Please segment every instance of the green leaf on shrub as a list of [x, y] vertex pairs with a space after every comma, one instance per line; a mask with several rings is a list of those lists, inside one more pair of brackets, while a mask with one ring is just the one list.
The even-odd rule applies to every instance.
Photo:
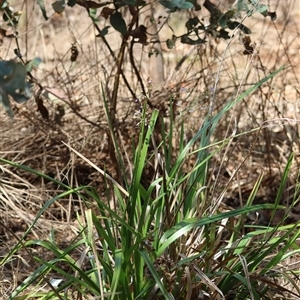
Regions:
[[168, 49], [172, 49], [175, 45], [176, 41], [176, 36], [173, 35], [172, 39], [168, 39], [166, 42]]
[[137, 2], [136, 0], [124, 0], [123, 3], [127, 5], [136, 6], [138, 5], [140, 1]]
[[268, 15], [268, 7], [265, 5], [259, 5], [257, 8], [257, 12], [258, 12], [264, 16], [265, 17], [269, 16]]
[[100, 32], [97, 36], [96, 34], [96, 37], [103, 37], [108, 34], [108, 28], [109, 30], [110, 26], [105, 26]]
[[75, 0], [69, 0], [67, 3], [68, 6], [73, 7], [75, 6], [77, 1]]
[[227, 24], [230, 20], [235, 14], [235, 11], [234, 10], [230, 10], [226, 12], [227, 13], [221, 14], [223, 15], [219, 18], [218, 23], [222, 28], [227, 28], [228, 26]]
[[19, 50], [20, 49], [16, 48], [14, 49], [14, 53], [18, 58], [22, 59], [22, 55]]
[[201, 22], [199, 21], [198, 17], [193, 17], [195, 18], [190, 18], [186, 23], [185, 25], [188, 31], [190, 31]]
[[169, 9], [170, 9], [171, 12], [175, 12], [178, 9], [190, 9], [194, 7], [193, 3], [183, 0], [169, 0], [171, 1], [165, 0], [161, 0], [158, 2], [164, 6]]
[[246, 34], [251, 34], [251, 30], [247, 27], [241, 23], [240, 23], [236, 21], [229, 21], [228, 24], [227, 23], [229, 29], [233, 30], [238, 27], [238, 28]]
[[105, 26], [101, 31], [101, 35], [104, 36], [108, 34], [108, 28], [109, 30], [110, 26]]
[[49, 20], [48, 19], [45, 7], [44, 0], [37, 0], [36, 2], [39, 6], [42, 12], [42, 14], [45, 20]]
[[226, 41], [226, 39], [230, 39], [229, 33], [225, 30], [223, 29], [218, 30], [220, 31], [216, 31], [217, 35], [216, 37], [225, 39]]
[[95, 24], [96, 23], [99, 21], [97, 17], [97, 9], [95, 8], [91, 8], [87, 11], [89, 11], [89, 15]]
[[190, 2], [183, 0], [179, 0], [175, 1], [177, 2], [179, 6], [176, 6], [180, 8], [178, 9], [190, 9], [194, 7], [194, 5]]
[[1, 4], [0, 9], [3, 10], [7, 7], [8, 7], [8, 2], [6, 1], [2, 1]]
[[42, 61], [39, 57], [37, 57], [27, 63], [26, 66], [26, 70], [27, 72], [31, 72], [33, 69], [38, 67]]
[[59, 0], [55, 1], [53, 4], [52, 2], [52, 6], [55, 12], [61, 14], [65, 9], [65, 0]]
[[247, 1], [243, 0], [238, 0], [237, 3], [237, 5], [236, 6], [238, 11], [249, 11], [249, 8], [247, 4]]
[[183, 35], [181, 38], [181, 42], [185, 44], [193, 45], [197, 45], [205, 43], [206, 41], [200, 38], [199, 38], [196, 40], [194, 40], [188, 37], [190, 36], [187, 35]]
[[[10, 26], [16, 26], [18, 24], [19, 18], [19, 14], [17, 13], [15, 13], [14, 8], [9, 6], [2, 6], [1, 11], [2, 9], [3, 13], [2, 17], [5, 22], [7, 22], [7, 25]], [[1, 2], [1, 0], [0, 0], [0, 4]]]
[[0, 89], [0, 101], [8, 113], [12, 118], [12, 112], [10, 108], [9, 99], [8, 95], [10, 95], [16, 102], [21, 103], [26, 102], [31, 96], [31, 91], [30, 93], [31, 86], [26, 80], [26, 76], [27, 74], [25, 66], [19, 62], [11, 61], [0, 61], [0, 80], [1, 84]]
[[123, 36], [126, 35], [127, 31], [126, 23], [125, 22], [121, 14], [121, 13], [116, 11], [116, 12], [111, 15], [110, 18], [110, 22], [113, 28], [122, 34]]
[[195, 10], [196, 11], [197, 11], [201, 10], [201, 6], [197, 3], [197, 0], [186, 0], [186, 2], [188, 2], [192, 3]]
[[222, 13], [217, 6], [208, 0], [205, 0], [203, 4], [204, 7], [210, 12], [210, 16], [209, 21], [211, 26], [213, 27], [217, 27], [218, 25], [218, 21], [219, 19], [222, 15]]
[[268, 12], [268, 16], [270, 16], [271, 20], [274, 21], [277, 19], [277, 15], [276, 12]]
[[165, 0], [160, 0], [160, 2], [159, 0], [160, 4], [169, 9], [172, 11], [176, 9], [175, 8], [172, 3], [171, 1]]

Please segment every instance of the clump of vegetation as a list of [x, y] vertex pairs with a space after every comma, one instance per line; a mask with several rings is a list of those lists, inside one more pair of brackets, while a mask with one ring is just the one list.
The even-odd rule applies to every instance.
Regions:
[[[0, 159], [0, 234], [3, 241], [1, 262], [0, 293], [4, 299], [285, 299], [299, 297], [299, 194], [299, 120], [290, 115], [291, 111], [277, 101], [286, 95], [286, 88], [298, 80], [293, 68], [291, 54], [285, 66], [263, 58], [256, 43], [255, 30], [269, 31], [250, 22], [268, 24], [276, 20], [276, 13], [257, 1], [237, 1], [233, 6], [223, 7], [214, 1], [160, 1], [160, 5], [144, 1], [105, 1], [54, 1], [51, 5], [55, 13], [50, 17], [50, 7], [43, 1], [26, 5], [24, 22], [18, 9], [13, 10], [6, 0], [1, 3], [4, 21], [0, 28], [4, 46], [13, 51], [17, 57], [8, 57], [0, 62], [0, 76], [5, 84], [0, 87], [0, 99], [8, 115], [0, 118], [0, 126], [4, 127]], [[34, 42], [33, 29], [40, 28], [44, 49], [51, 47], [45, 41], [62, 30], [63, 16], [67, 19], [65, 41], [71, 36], [73, 40], [62, 53], [57, 50], [51, 60]], [[83, 25], [83, 14], [95, 31], [90, 45], [87, 31], [79, 32], [73, 28], [75, 15]], [[37, 4], [45, 23], [37, 25], [29, 15]], [[184, 50], [174, 60], [170, 53], [175, 55], [180, 48]], [[286, 86], [277, 83], [286, 77]], [[37, 48], [31, 58], [29, 48]], [[282, 47], [287, 54], [290, 44]], [[15, 44], [6, 45], [13, 37]], [[99, 58], [99, 39], [102, 52]], [[155, 15], [155, 7], [162, 12]], [[10, 36], [8, 27], [15, 33]], [[151, 64], [148, 74], [146, 64]]]

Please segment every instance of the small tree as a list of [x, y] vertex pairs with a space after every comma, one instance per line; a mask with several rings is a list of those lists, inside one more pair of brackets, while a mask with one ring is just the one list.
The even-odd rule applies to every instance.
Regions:
[[[98, 33], [97, 37], [102, 39], [109, 49], [110, 53], [114, 58], [117, 70], [113, 85], [113, 90], [110, 100], [110, 117], [114, 123], [117, 103], [120, 79], [122, 78], [132, 97], [137, 98], [129, 83], [123, 71], [123, 67], [126, 55], [128, 55], [138, 83], [144, 95], [148, 94], [147, 88], [134, 61], [133, 44], [140, 44], [144, 47], [149, 47], [151, 77], [152, 89], [158, 89], [157, 84], [164, 80], [161, 46], [164, 42], [169, 49], [174, 47], [176, 43], [191, 45], [205, 44], [207, 37], [226, 40], [231, 38], [233, 31], [239, 29], [245, 36], [243, 40], [246, 55], [252, 54], [253, 50], [249, 36], [252, 31], [243, 24], [243, 20], [247, 17], [251, 17], [257, 11], [265, 17], [270, 16], [272, 20], [276, 20], [276, 14], [269, 12], [268, 7], [257, 0], [239, 0], [226, 11], [222, 11], [212, 2], [208, 0], [199, 3], [195, 0], [163, 0], [159, 1], [127, 0], [122, 1], [118, 0], [106, 2], [79, 0], [59, 0], [52, 3], [53, 10], [58, 14], [62, 14], [67, 6], [72, 8], [77, 5], [84, 7]], [[17, 59], [14, 61], [2, 61], [0, 65], [0, 79], [2, 83], [0, 91], [0, 101], [8, 113], [12, 116], [8, 94], [18, 103], [27, 101], [31, 96], [30, 92], [33, 82], [39, 86], [39, 91], [36, 100], [38, 109], [44, 117], [49, 116], [39, 96], [43, 87], [38, 84], [39, 80], [33, 78], [30, 71], [40, 63], [40, 59], [34, 59], [28, 63], [22, 60], [22, 49], [14, 49]], [[4, 22], [0, 30], [2, 38], [14, 38], [18, 40], [17, 28], [20, 12], [15, 12], [6, 0], [2, 0], [0, 4]], [[174, 34], [165, 41], [159, 40], [159, 32], [162, 27], [168, 26], [172, 29], [168, 21], [170, 16], [177, 11], [189, 11], [189, 15], [182, 20], [182, 24], [185, 28], [185, 33], [179, 36]], [[121, 45], [117, 55], [111, 50], [106, 38], [107, 34], [112, 30], [120, 33]], [[154, 9], [158, 2], [162, 5], [167, 17], [154, 18]], [[197, 12], [204, 8], [210, 13], [208, 25], [198, 18]], [[45, 19], [48, 20], [48, 13], [43, 0], [38, 0], [37, 4], [40, 8]], [[76, 45], [72, 45], [71, 61], [76, 61], [78, 53]], [[110, 26], [100, 27], [99, 22], [103, 18], [109, 20]], [[159, 108], [157, 100], [148, 97], [148, 104]], [[150, 8], [150, 14], [148, 23], [142, 12]], [[13, 34], [8, 34], [7, 28], [13, 27]]]

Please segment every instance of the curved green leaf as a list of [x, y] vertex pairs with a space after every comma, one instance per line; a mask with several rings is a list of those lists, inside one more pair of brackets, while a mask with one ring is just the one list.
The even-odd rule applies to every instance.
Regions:
[[26, 63], [26, 70], [27, 72], [31, 72], [33, 69], [38, 67], [42, 61], [39, 57], [36, 57], [30, 61]]
[[45, 7], [44, 0], [37, 0], [36, 2], [40, 8], [42, 12], [42, 14], [45, 20], [49, 20], [48, 19]]
[[110, 18], [110, 22], [113, 28], [122, 34], [123, 36], [127, 34], [127, 27], [125, 22], [121, 14], [121, 13], [116, 11], [116, 12], [111, 15]]
[[59, 1], [55, 1], [53, 4], [52, 2], [52, 6], [55, 12], [61, 14], [65, 9], [65, 1], [63, 0], [57, 0]]
[[7, 111], [11, 114], [8, 95], [12, 96], [15, 101], [19, 103], [26, 102], [31, 96], [31, 91], [30, 93], [31, 85], [26, 80], [26, 76], [27, 74], [25, 66], [22, 63], [11, 60], [9, 61], [0, 61], [0, 72], [1, 92], [0, 90], [1, 96], [1, 102]]

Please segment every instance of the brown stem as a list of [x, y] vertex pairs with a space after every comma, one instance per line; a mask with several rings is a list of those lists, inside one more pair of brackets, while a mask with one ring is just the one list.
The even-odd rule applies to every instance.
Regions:
[[140, 73], [136, 66], [134, 59], [133, 52], [134, 40], [132, 39], [130, 46], [129, 57], [131, 66], [132, 66], [137, 77], [138, 81], [141, 86], [142, 91], [145, 96], [146, 94], [146, 92], [145, 87], [142, 80]]

